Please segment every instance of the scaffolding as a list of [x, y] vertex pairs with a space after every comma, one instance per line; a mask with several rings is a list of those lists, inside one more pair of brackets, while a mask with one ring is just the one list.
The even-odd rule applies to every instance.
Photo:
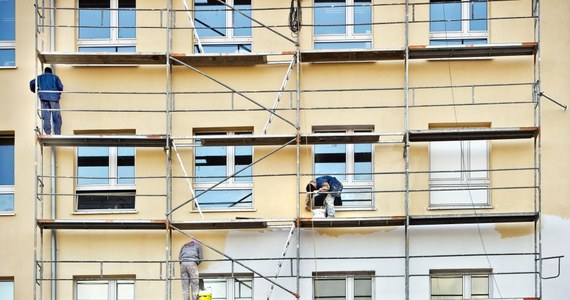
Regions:
[[[58, 7], [36, 0], [36, 74], [46, 65], [113, 67], [147, 66], [164, 70], [164, 90], [133, 91], [73, 90], [63, 92], [68, 97], [107, 97], [125, 96], [143, 99], [163, 97], [164, 101], [147, 110], [135, 107], [120, 108], [80, 104], [62, 108], [63, 115], [88, 114], [111, 116], [136, 115], [139, 122], [129, 120], [128, 126], [136, 128], [136, 133], [115, 132], [99, 133], [77, 130], [75, 134], [54, 136], [37, 131], [35, 232], [34, 299], [45, 299], [45, 284], [51, 284], [51, 299], [57, 299], [57, 283], [75, 279], [58, 277], [58, 266], [88, 265], [83, 269], [101, 279], [111, 269], [127, 264], [143, 265], [145, 277], [136, 277], [137, 281], [157, 282], [164, 285], [164, 299], [174, 299], [172, 283], [181, 279], [175, 276], [176, 259], [173, 255], [173, 234], [195, 237], [188, 232], [222, 230], [262, 230], [290, 229], [283, 252], [277, 257], [235, 258], [203, 241], [203, 245], [223, 258], [215, 261], [237, 276], [241, 274], [234, 269], [244, 270], [271, 285], [266, 298], [271, 299], [275, 287], [293, 298], [301, 298], [300, 282], [317, 278], [301, 273], [301, 263], [311, 260], [398, 261], [404, 265], [403, 274], [379, 274], [372, 277], [403, 279], [403, 299], [412, 299], [410, 288], [412, 279], [431, 275], [411, 270], [412, 261], [438, 258], [493, 257], [523, 257], [533, 261], [534, 270], [493, 272], [493, 276], [533, 276], [534, 294], [520, 297], [542, 298], [541, 190], [540, 123], [542, 93], [540, 86], [540, 0], [530, 0], [529, 15], [487, 17], [486, 22], [531, 21], [534, 37], [532, 41], [468, 45], [416, 45], [410, 42], [413, 27], [428, 26], [430, 20], [421, 19], [419, 11], [429, 6], [430, 2], [405, 1], [401, 3], [371, 4], [372, 9], [399, 9], [403, 14], [401, 21], [371, 22], [370, 26], [385, 26], [401, 30], [405, 38], [402, 47], [336, 50], [315, 50], [304, 44], [296, 30], [302, 24], [267, 24], [221, 1], [224, 8], [249, 18], [255, 30], [268, 32], [287, 45], [283, 51], [224, 54], [204, 53], [204, 42], [197, 34], [199, 25], [191, 20], [195, 10], [184, 1], [166, 0], [163, 8], [134, 8], [138, 14], [154, 15], [159, 20], [154, 24], [134, 27], [142, 33], [160, 31], [166, 46], [156, 52], [110, 53], [63, 51], [55, 49], [55, 31], [79, 30], [79, 25], [58, 23], [56, 17], [64, 19], [80, 10], [74, 7]], [[433, 171], [412, 168], [413, 147], [436, 141], [475, 141], [520, 140], [533, 145], [532, 166], [519, 168], [490, 168], [482, 171], [493, 173], [529, 172], [532, 181], [526, 186], [490, 186], [482, 189], [489, 192], [526, 190], [533, 194], [527, 210], [488, 213], [475, 209], [465, 213], [439, 211], [420, 213], [412, 209], [412, 195], [430, 193], [431, 188], [412, 184], [413, 178], [429, 176]], [[59, 218], [55, 208], [48, 213], [46, 206], [77, 197], [77, 192], [57, 192], [55, 182], [76, 181], [80, 176], [55, 174], [56, 149], [68, 147], [134, 147], [163, 152], [164, 175], [136, 176], [137, 183], [159, 181], [165, 193], [153, 194], [136, 193], [136, 197], [163, 199], [164, 218], [151, 219], [116, 218], [104, 219], [78, 214], [69, 219]], [[242, 146], [261, 147], [265, 154], [254, 159], [244, 170], [271, 157], [286, 148], [295, 150], [295, 171], [290, 173], [252, 174], [261, 178], [293, 177], [295, 182], [296, 206], [294, 216], [282, 218], [235, 218], [205, 219], [200, 206], [200, 196], [219, 184], [200, 192], [195, 191], [192, 182], [196, 177], [187, 173], [179, 152], [206, 146]], [[373, 186], [372, 195], [399, 194], [403, 203], [401, 213], [385, 215], [377, 212], [332, 219], [313, 218], [302, 212], [303, 180], [321, 174], [303, 172], [302, 155], [307, 146], [332, 144], [370, 144], [374, 147], [401, 147], [403, 170], [375, 172], [367, 175], [378, 177], [398, 176], [404, 180], [403, 188]], [[533, 252], [449, 254], [411, 254], [412, 228], [434, 225], [477, 224], [496, 224], [501, 223], [524, 223], [533, 225]], [[57, 231], [98, 230], [164, 232], [165, 257], [154, 260], [59, 260], [57, 256]], [[402, 228], [404, 254], [388, 256], [371, 256], [305, 257], [301, 253], [302, 232], [322, 228], [333, 229], [372, 228]], [[423, 85], [410, 80], [412, 62], [476, 60], [521, 57], [519, 63], [532, 63], [532, 82], [523, 82]], [[524, 116], [505, 127], [486, 126], [445, 128], [418, 128], [411, 115], [426, 109], [495, 107], [529, 107], [532, 123]], [[305, 86], [302, 73], [307, 69], [356, 66], [375, 70], [382, 69], [384, 63], [403, 73], [402, 86], [345, 87], [335, 88]], [[308, 119], [322, 111], [333, 114], [357, 112], [365, 110], [389, 110], [401, 113], [401, 126], [394, 128], [332, 133], [313, 131], [306, 125]], [[225, 117], [227, 113], [248, 115], [264, 120], [246, 135], [190, 134], [177, 128], [186, 114], [219, 114]], [[278, 88], [243, 89], [234, 87], [217, 70], [227, 67], [241, 67], [253, 74], [260, 68], [272, 68], [281, 80]], [[324, 106], [305, 101], [316, 94], [321, 99], [336, 93], [381, 97], [396, 97], [396, 101], [356, 101], [352, 104]], [[212, 85], [212, 90], [178, 90], [176, 76], [201, 78]], [[308, 5], [295, 8], [292, 0], [291, 7], [251, 8], [249, 12], [264, 11], [290, 12], [297, 21], [302, 13], [308, 15], [317, 7]], [[191, 32], [191, 44], [197, 45], [198, 51], [179, 52], [173, 42], [179, 31]], [[191, 106], [183, 102], [188, 97], [218, 97], [229, 103]], [[173, 201], [176, 180], [183, 180], [188, 184], [191, 196], [184, 201]], [[424, 100], [426, 92], [452, 91], [452, 99], [433, 103]], [[181, 208], [192, 206], [203, 219], [182, 220], [173, 214]], [[264, 274], [249, 266], [262, 262], [277, 265], [275, 274]], [[516, 97], [526, 95], [526, 99], [502, 99], [496, 96], [510, 93], [517, 89]], [[49, 229], [51, 257], [45, 260], [46, 246], [44, 240]], [[476, 191], [478, 187], [448, 188], [448, 191]], [[291, 242], [296, 244], [294, 257], [286, 256]], [[143, 122], [156, 122], [147, 116], [156, 116], [163, 125], [147, 125]], [[73, 68], [67, 71], [83, 74], [90, 68]], [[161, 132], [141, 132], [139, 128], [160, 128]], [[178, 163], [184, 175], [174, 175], [174, 168]], [[306, 32], [319, 25], [302, 23]], [[239, 177], [240, 170], [219, 181]], [[190, 26], [181, 25], [183, 18], [188, 15]], [[454, 92], [466, 96], [457, 102]], [[242, 100], [248, 105], [237, 105], [235, 98]], [[41, 122], [39, 108], [36, 112], [36, 121]], [[45, 165], [50, 166], [49, 176], [45, 174]], [[508, 3], [512, 2], [495, 0], [488, 3]], [[280, 274], [285, 263], [287, 274]], [[49, 265], [53, 274], [45, 275]], [[291, 26], [293, 39], [287, 35]], [[251, 81], [247, 88], [256, 86]]]

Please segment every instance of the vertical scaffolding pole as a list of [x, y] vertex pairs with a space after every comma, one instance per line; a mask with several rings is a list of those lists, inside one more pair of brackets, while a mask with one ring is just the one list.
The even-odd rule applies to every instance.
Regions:
[[173, 19], [172, 4], [172, 0], [166, 0], [167, 9], [166, 47], [166, 79], [165, 120], [165, 126], [166, 142], [165, 146], [166, 182], [165, 214], [167, 223], [167, 228], [165, 228], [165, 284], [165, 299], [170, 300], [172, 292], [172, 280], [174, 267], [171, 263], [172, 257], [172, 231], [169, 224], [172, 220], [172, 216], [168, 214], [172, 207], [172, 161], [170, 143], [172, 132], [172, 115], [171, 111], [173, 107], [172, 90], [172, 66], [170, 62], [170, 58], [172, 50], [172, 25]]
[[[534, 225], [535, 239], [535, 253], [537, 253], [535, 260], [535, 296], [542, 300], [542, 225], [541, 176], [541, 138], [539, 134], [534, 141], [535, 157], [534, 161], [535, 167], [535, 184], [538, 188], [538, 190], [535, 189], [535, 209], [538, 213], [538, 218]], [[541, 83], [541, 61], [540, 22], [540, 0], [533, 0], [532, 3], [533, 9], [535, 42], [537, 42], [537, 51], [534, 63], [534, 81], [536, 85], [534, 91], [534, 96], [536, 100], [534, 124], [536, 127], [540, 128], [541, 124]]]
[[410, 217], [409, 214], [409, 201], [410, 195], [409, 178], [410, 174], [409, 165], [409, 137], [408, 133], [409, 127], [409, 62], [409, 0], [405, 0], [405, 38], [404, 77], [404, 100], [405, 104], [404, 113], [404, 127], [405, 137], [404, 148], [405, 170], [405, 223], [404, 227], [405, 243], [405, 299], [410, 300], [410, 290], [409, 292], [410, 284], [410, 252], [409, 247], [410, 243], [409, 228]]

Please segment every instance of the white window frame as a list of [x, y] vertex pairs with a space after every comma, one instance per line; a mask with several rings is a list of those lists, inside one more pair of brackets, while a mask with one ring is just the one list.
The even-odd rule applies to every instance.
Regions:
[[[9, 286], [11, 282], [11, 285], [8, 289], [11, 287], [11, 294], [8, 294], [8, 296], [13, 296], [10, 298], [1, 298], [4, 300], [14, 300], [15, 298], [15, 286], [14, 277], [0, 277], [0, 283], [8, 283]], [[7, 292], [10, 293], [10, 290]], [[1, 293], [0, 295], [1, 297]]]
[[[229, 210], [227, 211], [244, 210], [250, 210], [254, 208], [255, 204], [253, 192], [254, 183], [253, 182], [253, 176], [251, 181], [236, 181], [234, 177], [231, 177], [211, 190], [222, 190], [226, 189], [231, 190], [251, 190], [252, 194], [252, 202], [251, 207], [229, 208], [205, 208], [201, 206], [202, 210], [214, 211]], [[236, 172], [235, 155], [236, 155], [235, 146], [216, 146], [219, 147], [226, 147], [226, 172], [225, 177], [229, 177]], [[199, 131], [195, 134], [199, 137], [199, 135], [219, 134], [221, 137], [224, 133], [227, 136], [234, 136], [238, 133], [247, 133], [251, 134], [252, 130], [221, 130], [217, 131]], [[209, 189], [213, 186], [219, 183], [219, 181], [201, 182], [194, 180], [193, 185], [196, 191]], [[255, 147], [251, 146], [252, 152], [252, 159], [255, 157], [254, 148]], [[193, 162], [196, 163], [196, 152], [194, 152]], [[254, 172], [253, 165], [250, 167], [252, 175]]]
[[[470, 30], [470, 20], [471, 22], [470, 13], [470, 8], [471, 0], [461, 0], [461, 31], [440, 31], [434, 32], [430, 31], [429, 37], [430, 41], [435, 40], [445, 41], [446, 40], [458, 40], [481, 39], [486, 39], [488, 43], [489, 35], [488, 28], [489, 24], [487, 24], [487, 30], [481, 31]], [[489, 6], [487, 1], [487, 16], [489, 16]], [[450, 0], [450, 2], [457, 1], [459, 0]]]
[[371, 300], [375, 300], [375, 277], [373, 271], [339, 272], [328, 272], [313, 272], [312, 288], [313, 296], [313, 300], [315, 297], [316, 288], [315, 281], [320, 280], [324, 280], [328, 279], [335, 280], [344, 279], [345, 283], [346, 296], [346, 300], [354, 300], [355, 295], [355, 278], [365, 278], [371, 280]]
[[[245, 45], [249, 44], [253, 49], [253, 37], [235, 36], [233, 24], [234, 24], [234, 13], [231, 9], [224, 5], [225, 11], [226, 33], [226, 37], [206, 37], [198, 36], [200, 43], [204, 46], [212, 45], [215, 46], [217, 45], [221, 46], [228, 45]], [[226, 4], [234, 8], [234, 0], [226, 0]], [[198, 46], [198, 41], [195, 37], [194, 41], [194, 45]], [[251, 0], [251, 4], [253, 10], [253, 0]], [[252, 25], [252, 36], [253, 34], [253, 23]], [[194, 25], [199, 26], [198, 23]]]
[[432, 279], [435, 277], [455, 277], [453, 278], [462, 277], [462, 299], [471, 299], [472, 295], [472, 277], [477, 276], [487, 276], [488, 284], [488, 297], [492, 299], [493, 284], [492, 271], [489, 269], [468, 269], [464, 270], [459, 269], [455, 270], [430, 270], [430, 300], [434, 297], [433, 293], [432, 284]]
[[[77, 44], [79, 49], [85, 47], [136, 47], [136, 38], [119, 38], [119, 0], [107, 0], [111, 2], [110, 3], [109, 14], [110, 28], [110, 38], [100, 39], [80, 39], [78, 35]], [[79, 13], [77, 16], [77, 23], [80, 27]], [[77, 34], [79, 35], [79, 30], [77, 30]]]
[[[345, 146], [346, 172], [344, 180], [340, 180], [343, 185], [343, 192], [347, 192], [352, 189], [359, 190], [370, 190], [371, 196], [370, 206], [360, 206], [346, 207], [340, 206], [335, 209], [340, 210], [353, 210], [370, 209], [375, 207], [374, 179], [374, 175], [371, 174], [371, 180], [355, 180], [355, 144], [342, 144]], [[324, 129], [313, 130], [316, 133], [335, 134], [333, 133], [346, 134], [361, 133], [372, 132], [372, 129], [332, 129], [330, 130]], [[372, 171], [370, 172], [374, 173], [374, 144], [367, 144], [371, 146], [371, 163]], [[313, 147], [313, 173], [315, 173], [315, 153], [316, 155], [315, 146]], [[328, 175], [330, 174], [318, 174], [314, 177]], [[331, 176], [335, 176], [333, 173]]]
[[108, 291], [107, 300], [117, 300], [118, 284], [133, 284], [133, 298], [131, 299], [136, 299], [135, 279], [105, 279], [101, 280], [83, 279], [75, 279], [74, 282], [74, 291], [75, 289], [74, 298], [75, 300], [80, 299], [79, 290], [78, 285], [82, 283], [91, 283], [108, 284]]
[[[372, 25], [369, 33], [365, 34], [354, 33], [355, 24], [355, 18], [354, 20], [355, 12], [355, 4], [354, 0], [345, 0], [345, 4], [341, 5], [346, 8], [345, 16], [345, 20], [346, 34], [315, 34], [313, 29], [313, 43], [326, 43], [357, 42], [370, 42], [372, 48]], [[370, 0], [371, 19], [373, 15], [373, 11], [372, 0]], [[313, 18], [315, 17], [315, 13], [313, 13]]]
[[[430, 176], [429, 180], [430, 192], [430, 208], [455, 209], [463, 208], [467, 209], [475, 207], [478, 208], [489, 208], [491, 203], [489, 162], [490, 144], [488, 140], [479, 140], [475, 141], [429, 142], [429, 158]], [[442, 169], [441, 166], [435, 167], [434, 156], [436, 154], [434, 148], [434, 143], [447, 143], [447, 145], [459, 144], [460, 153], [458, 155], [460, 162], [460, 170], [452, 170], [446, 169], [441, 171], [449, 171], [450, 177], [445, 178], [437, 171]], [[481, 164], [481, 161], [474, 162], [474, 160], [482, 157], [473, 157], [479, 153], [474, 153], [474, 143], [485, 143], [484, 166], [480, 167], [471, 167], [477, 163]], [[444, 195], [449, 195], [452, 193], [468, 193], [469, 201], [453, 201], [446, 203], [439, 203]], [[486, 199], [476, 199], [476, 194], [485, 194]], [[476, 190], [467, 190], [471, 188]]]
[[[216, 298], [214, 294], [212, 300], [222, 299], [227, 300], [232, 300], [236, 299], [235, 288], [236, 280], [245, 279], [251, 280], [251, 291], [252, 297], [248, 299], [254, 299], [254, 284], [255, 282], [253, 274], [247, 273], [220, 274], [204, 274], [200, 273], [201, 280], [204, 280], [204, 289], [208, 291], [209, 290], [207, 280], [225, 280], [226, 298], [217, 297]], [[237, 298], [240, 299], [245, 299], [243, 298]]]

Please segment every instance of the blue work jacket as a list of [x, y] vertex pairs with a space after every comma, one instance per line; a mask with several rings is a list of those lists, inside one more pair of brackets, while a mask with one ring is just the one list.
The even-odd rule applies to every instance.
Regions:
[[[61, 96], [61, 91], [63, 91], [63, 85], [59, 77], [51, 73], [45, 73], [38, 76], [37, 79], [39, 83], [38, 86], [39, 96], [40, 100], [49, 101], [59, 101]], [[36, 89], [36, 79], [30, 80], [30, 90], [35, 93]], [[55, 91], [53, 92], [41, 92], [43, 91]]]

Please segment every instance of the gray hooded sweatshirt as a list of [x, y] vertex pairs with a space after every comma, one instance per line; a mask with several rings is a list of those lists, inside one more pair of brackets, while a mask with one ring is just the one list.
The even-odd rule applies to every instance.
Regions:
[[200, 244], [194, 241], [187, 242], [181, 249], [179, 254], [179, 258], [180, 262], [194, 262], [198, 265], [200, 264], [203, 258], [202, 253], [202, 248]]

